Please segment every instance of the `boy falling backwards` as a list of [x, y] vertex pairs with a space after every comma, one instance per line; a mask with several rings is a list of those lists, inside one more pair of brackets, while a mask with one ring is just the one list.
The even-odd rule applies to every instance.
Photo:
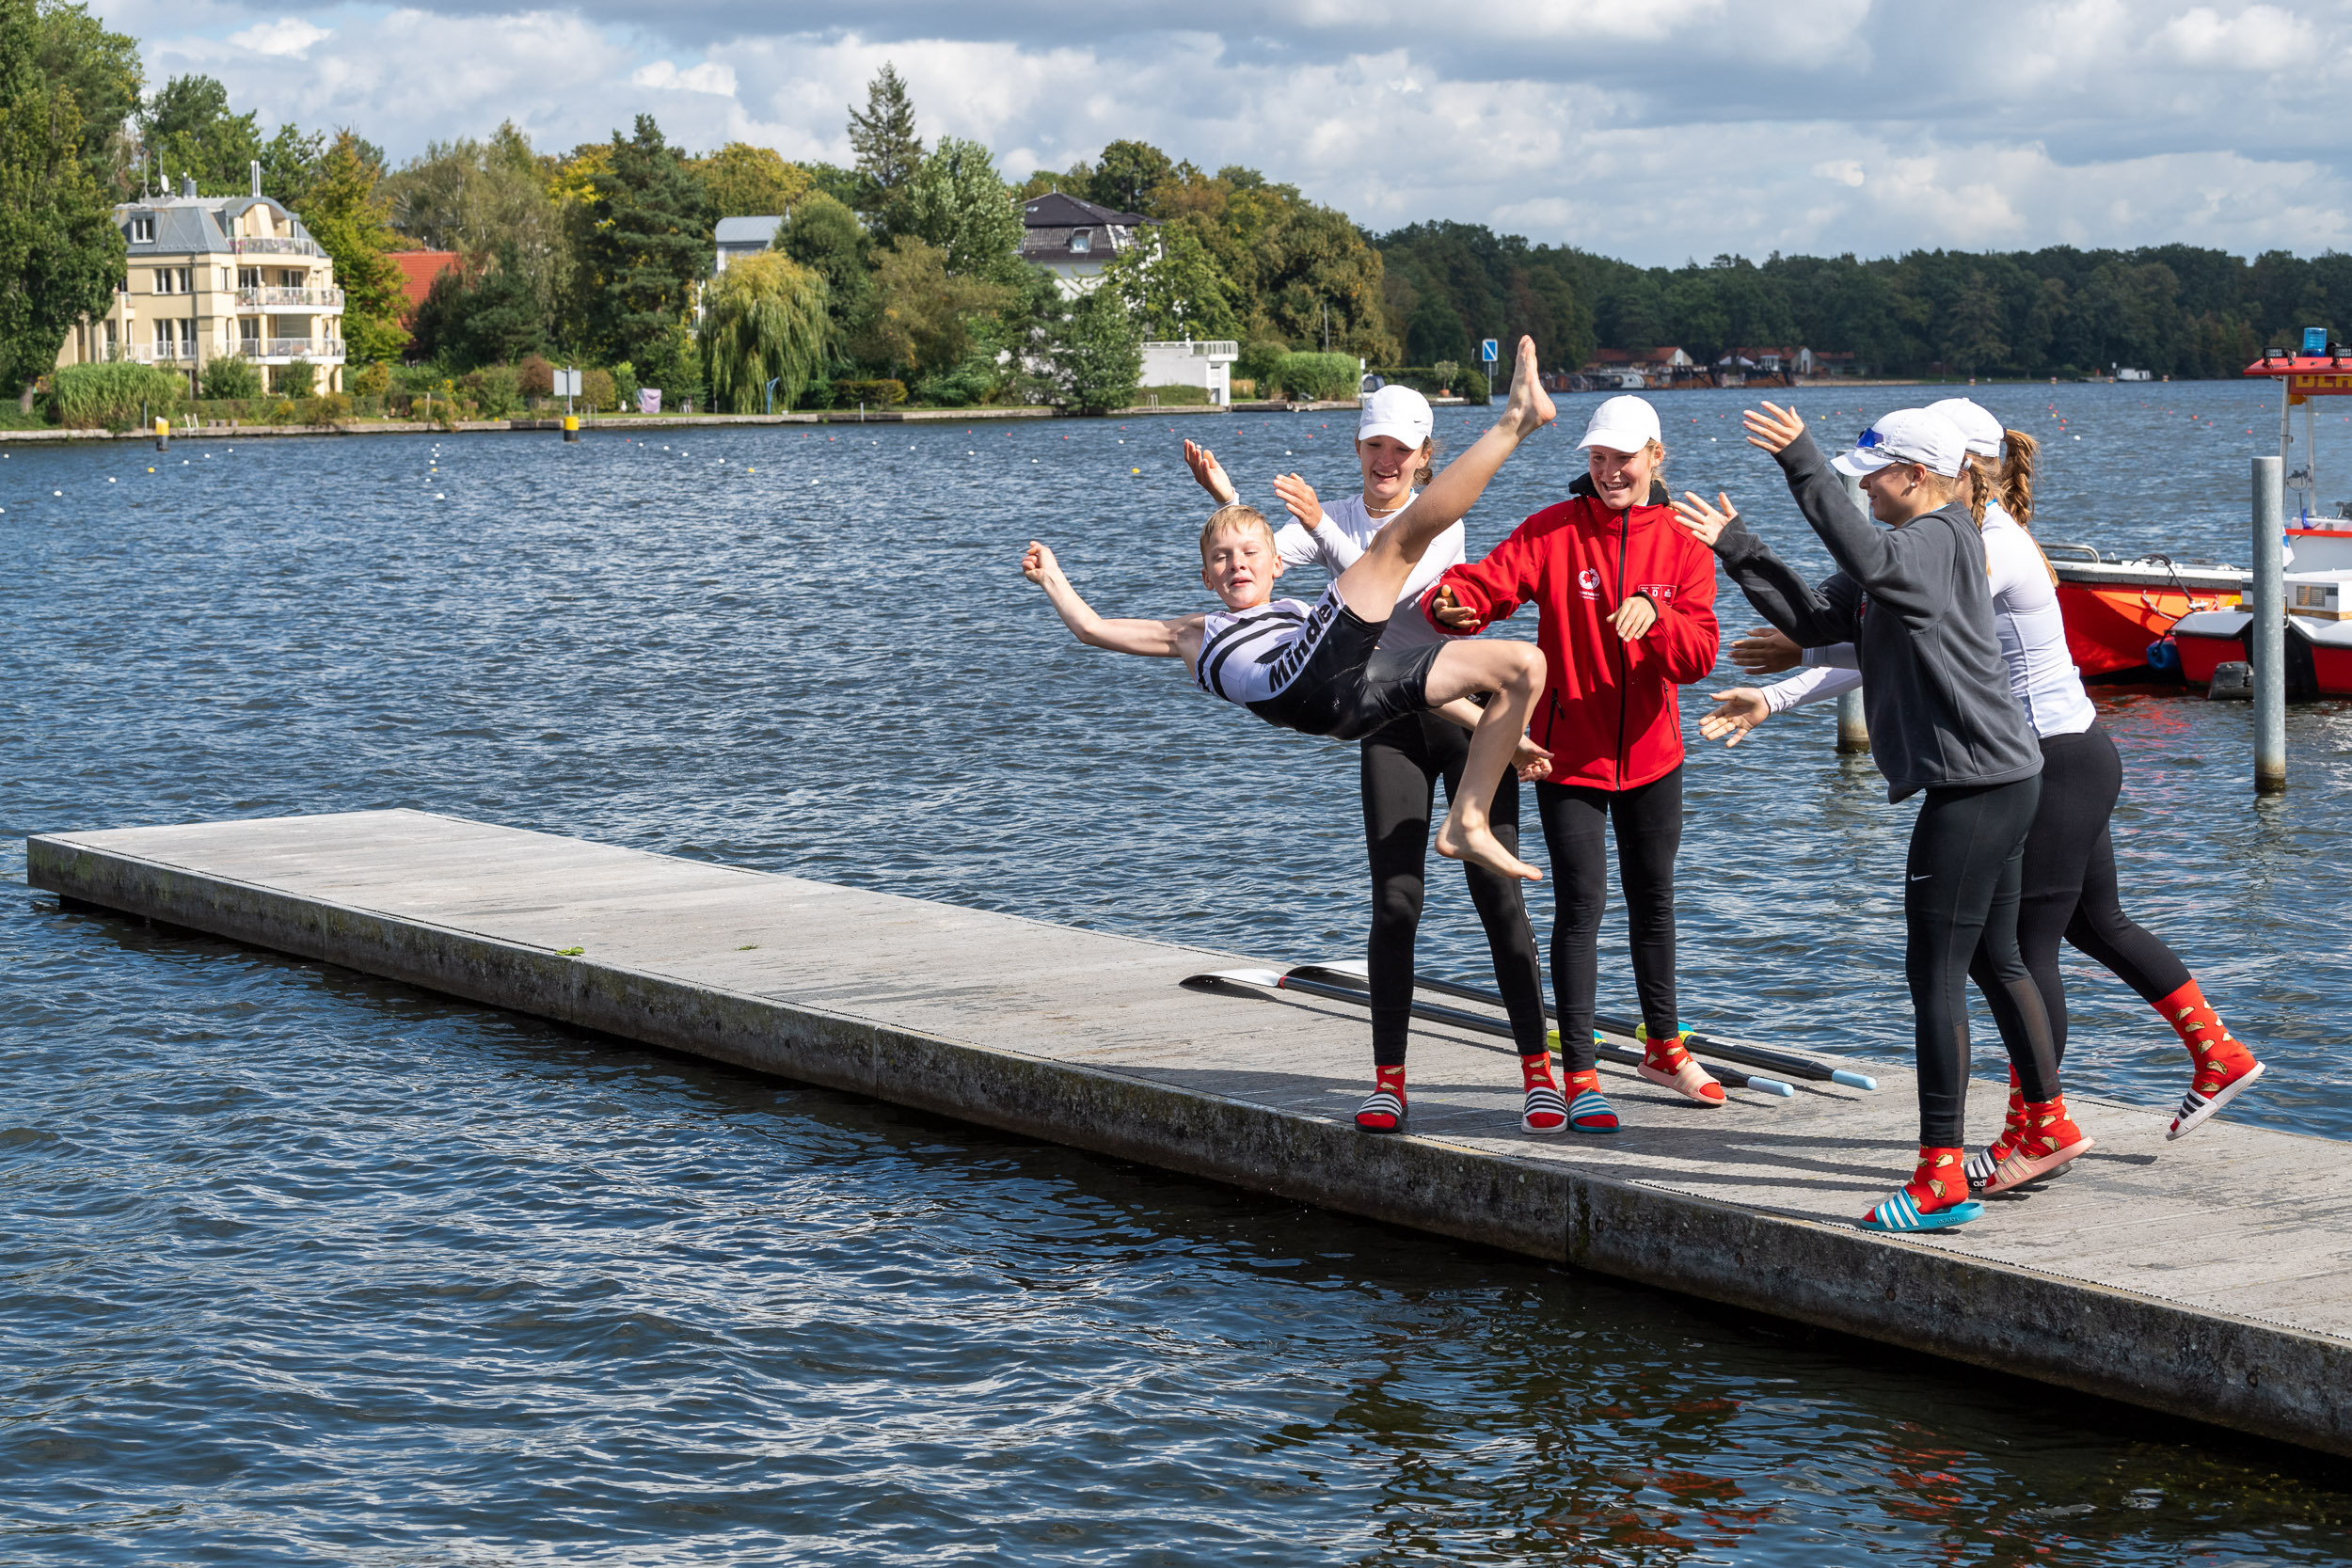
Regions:
[[[1023, 574], [1041, 587], [1080, 641], [1129, 655], [1182, 658], [1202, 689], [1248, 708], [1267, 721], [1314, 736], [1356, 739], [1409, 712], [1439, 709], [1474, 727], [1461, 781], [1436, 840], [1439, 853], [1533, 881], [1542, 874], [1506, 851], [1488, 828], [1487, 808], [1516, 751], [1546, 671], [1542, 653], [1522, 642], [1451, 642], [1388, 654], [1375, 647], [1406, 581], [1430, 544], [1464, 515], [1519, 442], [1556, 416], [1538, 382], [1532, 339], [1520, 340], [1509, 398], [1501, 420], [1375, 535], [1369, 550], [1337, 578], [1315, 605], [1271, 596], [1282, 566], [1271, 528], [1260, 511], [1237, 503], [1211, 515], [1200, 536], [1201, 579], [1225, 609], [1166, 620], [1104, 619], [1074, 591], [1047, 546], [1032, 540], [1023, 561]], [[1483, 711], [1467, 700], [1487, 695]]]

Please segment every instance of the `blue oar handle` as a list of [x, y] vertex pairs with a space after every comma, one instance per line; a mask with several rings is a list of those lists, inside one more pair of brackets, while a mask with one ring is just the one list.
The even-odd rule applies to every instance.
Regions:
[[1878, 1087], [1875, 1077], [1844, 1069], [1834, 1069], [1831, 1073], [1831, 1082], [1837, 1084], [1874, 1092]]
[[1750, 1089], [1782, 1097], [1793, 1098], [1796, 1093], [1794, 1086], [1781, 1081], [1749, 1073], [1745, 1086]]

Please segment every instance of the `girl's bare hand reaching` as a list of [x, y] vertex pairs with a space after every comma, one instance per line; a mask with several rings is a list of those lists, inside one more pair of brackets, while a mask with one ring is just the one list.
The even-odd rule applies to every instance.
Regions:
[[1293, 517], [1311, 532], [1325, 520], [1316, 492], [1299, 474], [1277, 475], [1272, 486]]
[[1724, 739], [1727, 746], [1736, 746], [1752, 731], [1771, 717], [1771, 709], [1763, 693], [1755, 688], [1739, 688], [1728, 691], [1716, 693], [1717, 708], [1700, 719], [1700, 734], [1707, 739]]
[[1238, 493], [1215, 455], [1210, 450], [1188, 439], [1184, 442], [1184, 457], [1196, 481], [1221, 505], [1231, 505], [1238, 500]]

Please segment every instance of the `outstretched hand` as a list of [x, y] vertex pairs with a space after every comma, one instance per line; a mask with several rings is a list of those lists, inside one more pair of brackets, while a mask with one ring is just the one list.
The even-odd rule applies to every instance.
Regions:
[[1222, 506], [1233, 504], [1239, 499], [1237, 491], [1212, 451], [1187, 438], [1184, 443], [1184, 461], [1198, 483]]
[[1508, 400], [1502, 424], [1522, 437], [1557, 419], [1557, 410], [1541, 384], [1533, 337], [1522, 336], [1518, 345]]
[[1776, 673], [1795, 668], [1801, 662], [1802, 651], [1793, 641], [1775, 628], [1767, 626], [1755, 628], [1731, 645], [1730, 657], [1742, 673], [1756, 676]]
[[1700, 734], [1707, 739], [1724, 739], [1726, 746], [1735, 746], [1771, 716], [1771, 708], [1763, 693], [1755, 688], [1739, 688], [1728, 691], [1716, 693], [1717, 708], [1700, 720]]
[[1032, 540], [1028, 545], [1022, 562], [1023, 575], [1031, 582], [1042, 585], [1052, 577], [1059, 573], [1057, 561], [1053, 551], [1044, 544]]
[[1738, 518], [1739, 514], [1724, 493], [1719, 492], [1715, 505], [1710, 506], [1696, 493], [1686, 491], [1684, 498], [1672, 503], [1677, 523], [1699, 542], [1711, 549], [1716, 544], [1723, 531]]
[[1750, 443], [1769, 452], [1778, 453], [1795, 441], [1804, 431], [1804, 424], [1793, 409], [1786, 409], [1767, 402], [1761, 411], [1748, 410], [1742, 414]]
[[1469, 632], [1476, 629], [1477, 617], [1474, 611], [1460, 604], [1453, 587], [1441, 584], [1430, 600], [1427, 613], [1439, 626], [1451, 631]]
[[1322, 525], [1324, 515], [1316, 492], [1299, 474], [1277, 475], [1272, 486], [1293, 517], [1311, 531]]

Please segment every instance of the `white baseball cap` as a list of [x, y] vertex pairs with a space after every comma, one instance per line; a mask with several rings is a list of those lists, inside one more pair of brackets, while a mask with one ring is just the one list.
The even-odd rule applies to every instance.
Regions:
[[1999, 420], [1972, 400], [1954, 397], [1927, 405], [1927, 412], [1943, 416], [1962, 432], [1969, 453], [1990, 458], [1999, 459], [2006, 437], [2006, 430]]
[[1660, 423], [1654, 408], [1639, 396], [1622, 395], [1606, 400], [1595, 410], [1580, 447], [1599, 447], [1624, 453], [1641, 451], [1652, 441], [1662, 441]]
[[1863, 432], [1852, 450], [1833, 459], [1833, 467], [1842, 473], [1859, 477], [1899, 463], [1917, 463], [1947, 478], [1958, 477], [1967, 448], [1967, 438], [1950, 420], [1927, 408], [1897, 410], [1880, 418], [1872, 427]]
[[1422, 394], [1408, 387], [1393, 383], [1380, 387], [1361, 400], [1358, 440], [1385, 436], [1394, 438], [1416, 450], [1430, 437], [1434, 420], [1430, 404]]

